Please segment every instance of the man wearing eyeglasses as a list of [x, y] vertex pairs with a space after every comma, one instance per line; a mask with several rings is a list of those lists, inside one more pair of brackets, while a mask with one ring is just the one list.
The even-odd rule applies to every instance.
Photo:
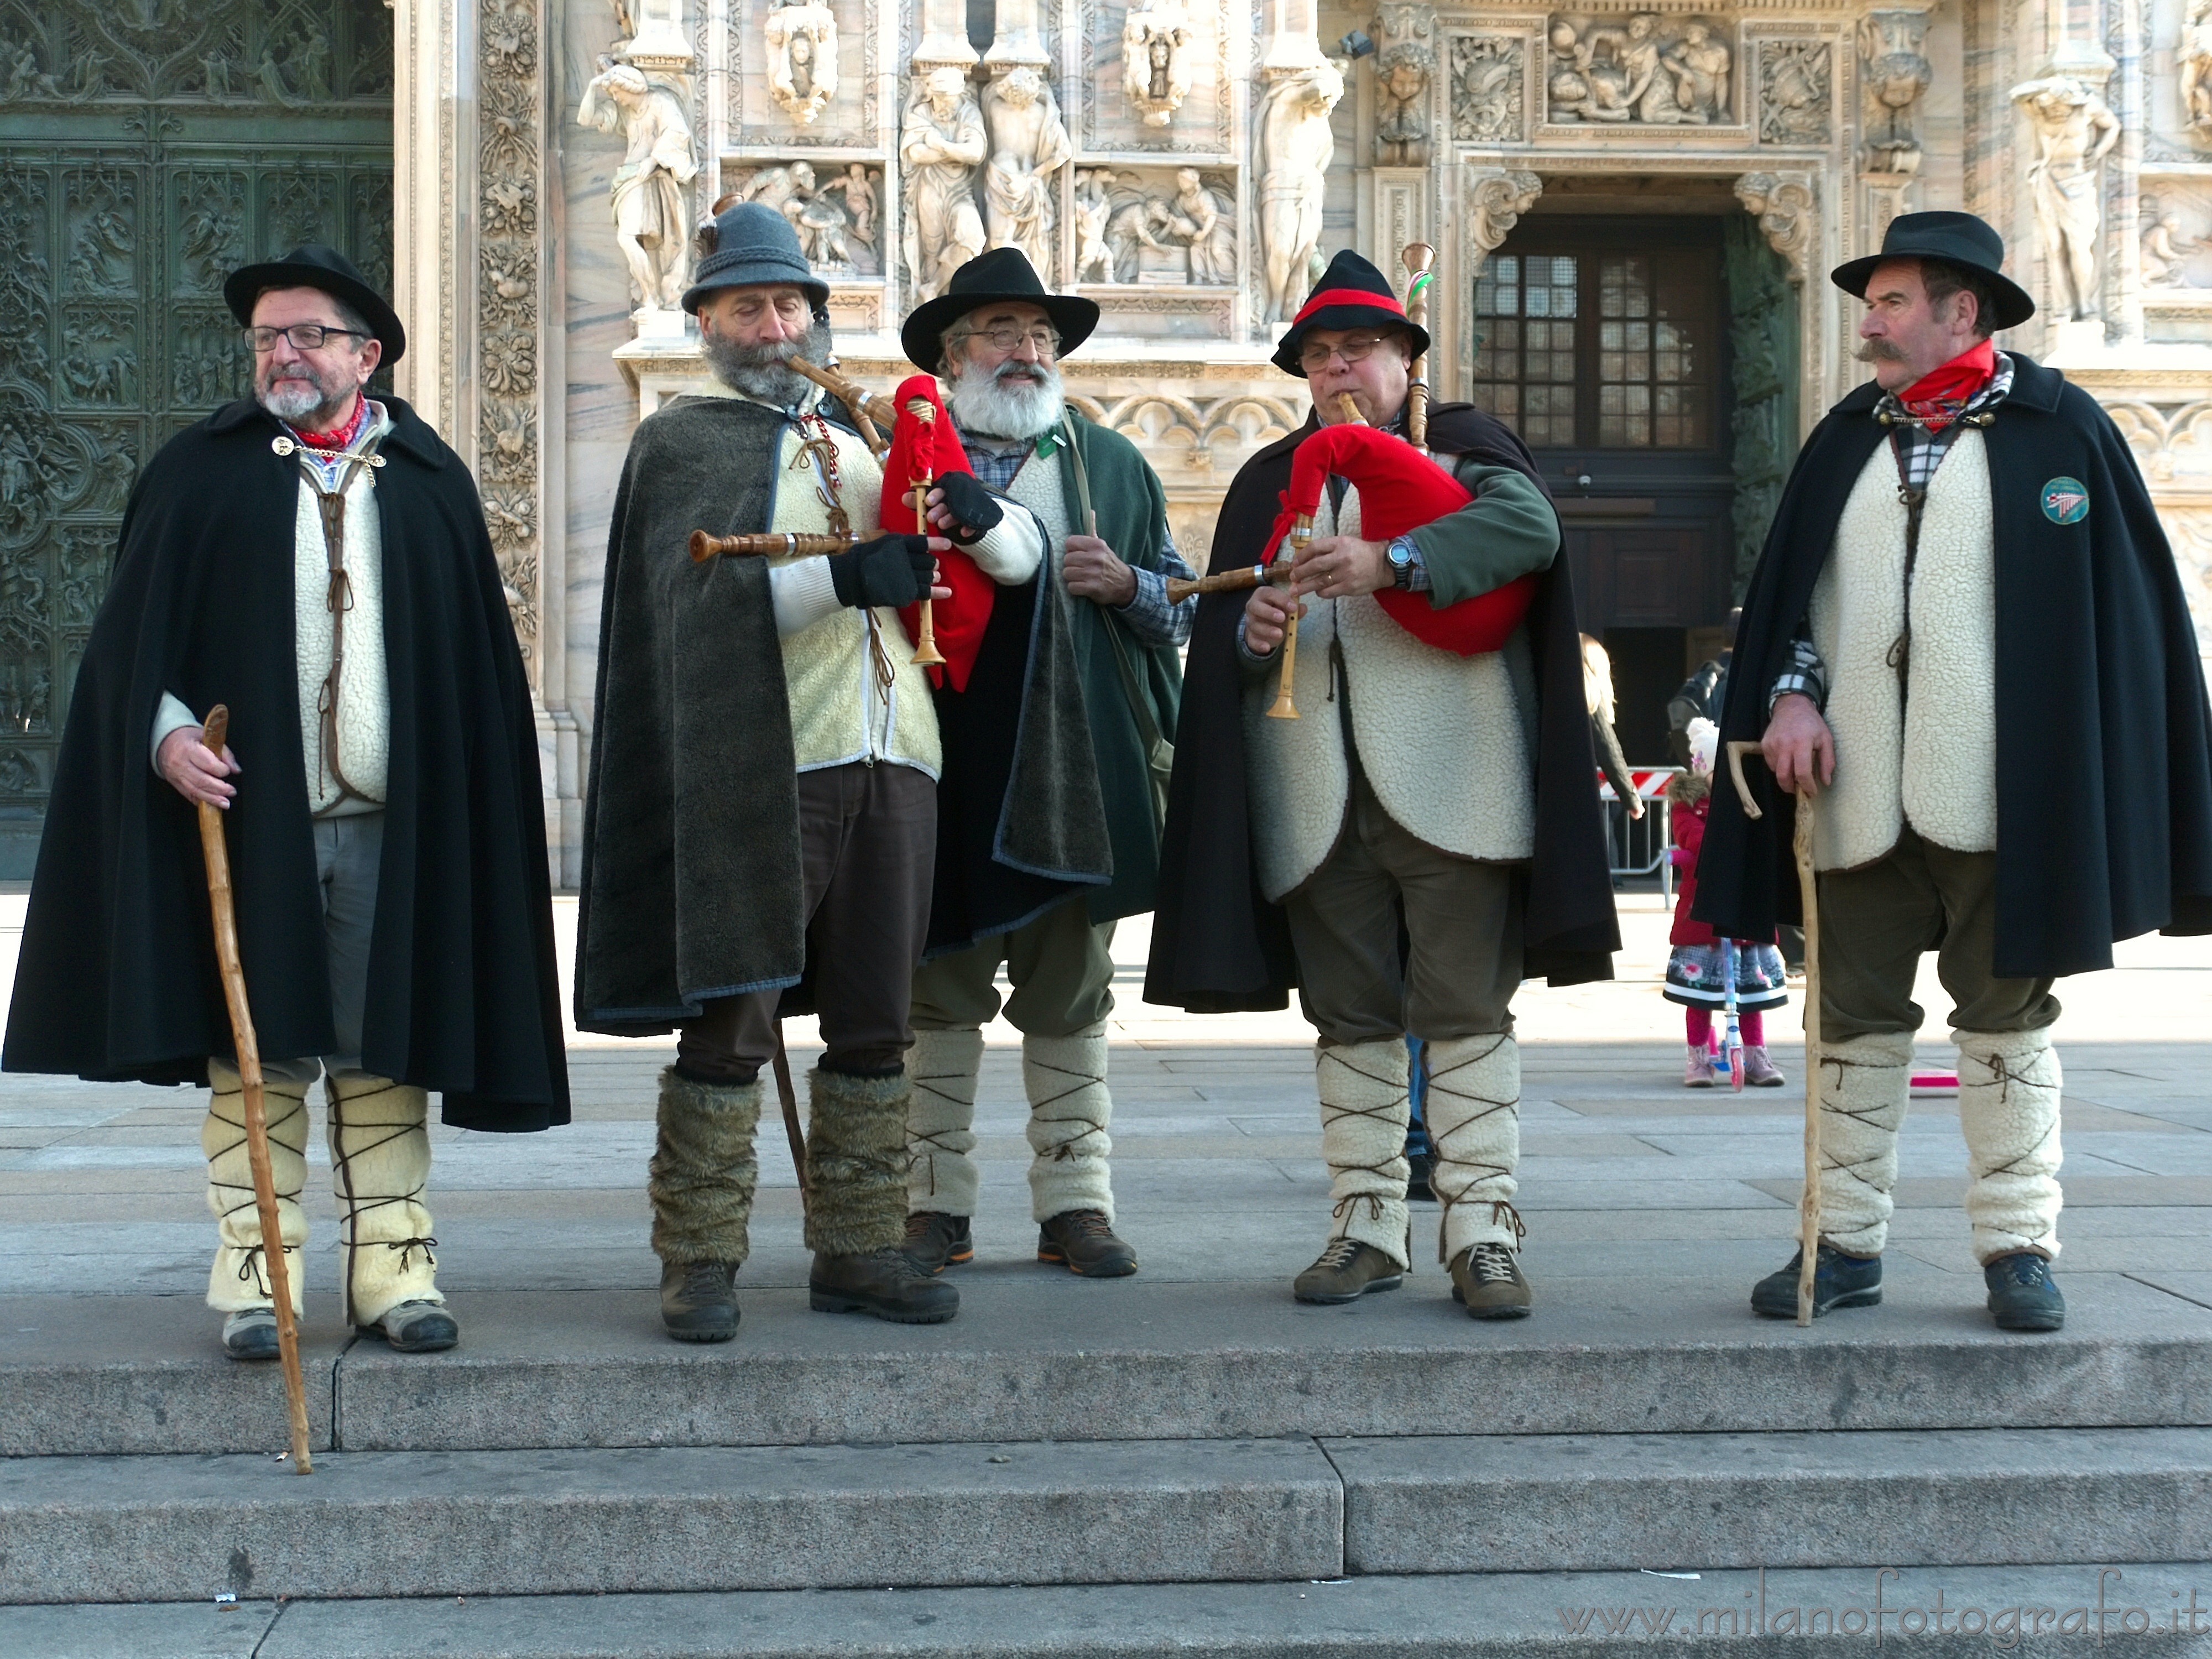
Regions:
[[[199, 803], [224, 811], [242, 961], [264, 1079], [270, 1159], [295, 1310], [302, 1297], [307, 1091], [323, 1080], [346, 1318], [401, 1352], [451, 1348], [459, 1330], [435, 1283], [426, 1112], [437, 1091], [447, 1125], [492, 1131], [532, 1131], [569, 1121], [536, 735], [525, 672], [475, 488], [463, 463], [400, 398], [365, 389], [406, 345], [392, 309], [340, 253], [311, 244], [231, 276], [224, 293], [251, 351], [252, 392], [164, 445], [132, 489], [113, 574], [76, 679], [26, 925], [4, 1057], [6, 1068], [210, 1087], [203, 1137], [219, 1241], [208, 1292], [233, 1358], [274, 1358], [276, 1325], [244, 1134], [240, 1085], [214, 957], [196, 816]], [[216, 703], [229, 709], [229, 741], [219, 755], [204, 745], [200, 721]]]
[[984, 1025], [1001, 1010], [994, 976], [1003, 963], [1012, 988], [1004, 1012], [1021, 1032], [1037, 1259], [1082, 1276], [1120, 1277], [1137, 1271], [1137, 1252], [1115, 1232], [1106, 1021], [1114, 1006], [1111, 944], [1117, 919], [1152, 908], [1158, 861], [1155, 791], [1164, 787], [1181, 691], [1178, 652], [1194, 602], [1168, 603], [1166, 580], [1190, 574], [1172, 545], [1162, 483], [1128, 441], [1069, 410], [1057, 364], [1090, 336], [1100, 313], [1087, 299], [1048, 293], [1020, 250], [1002, 247], [969, 263], [905, 322], [902, 339], [910, 360], [945, 381], [947, 405], [975, 472], [1044, 525], [1049, 550], [1041, 568], [1000, 574], [990, 621], [965, 689], [936, 693], [945, 752], [929, 958], [915, 979], [914, 1099], [908, 1121], [909, 1254], [932, 1273], [971, 1260], [979, 1186], [973, 1127]]
[[[1360, 534], [1358, 488], [1331, 478], [1291, 590], [1268, 585], [1202, 599], [1194, 629], [1146, 997], [1203, 1012], [1281, 1007], [1292, 984], [1317, 1035], [1316, 1079], [1332, 1202], [1328, 1243], [1292, 1285], [1297, 1300], [1335, 1304], [1398, 1286], [1412, 1262], [1406, 1141], [1410, 1036], [1422, 1038], [1441, 1261], [1468, 1315], [1488, 1320], [1526, 1316], [1534, 1297], [1518, 1256], [1523, 1226], [1516, 1207], [1520, 1073], [1510, 1001], [1523, 975], [1544, 973], [1554, 985], [1607, 976], [1618, 938], [1582, 680], [1580, 643], [1556, 517], [1520, 440], [1492, 417], [1461, 404], [1431, 410], [1427, 442], [1474, 500], [1388, 542]], [[1262, 450], [1240, 471], [1224, 499], [1213, 545], [1217, 571], [1273, 562], [1273, 522], [1299, 442], [1342, 421], [1347, 395], [1363, 423], [1403, 434], [1412, 361], [1429, 346], [1372, 264], [1349, 252], [1338, 254], [1279, 343], [1273, 362], [1310, 385], [1315, 412], [1298, 433]], [[1534, 573], [1534, 599], [1502, 649], [1468, 656], [1417, 638], [1372, 596], [1395, 587], [1441, 610]], [[1301, 616], [1293, 719], [1269, 719], [1291, 615]]]

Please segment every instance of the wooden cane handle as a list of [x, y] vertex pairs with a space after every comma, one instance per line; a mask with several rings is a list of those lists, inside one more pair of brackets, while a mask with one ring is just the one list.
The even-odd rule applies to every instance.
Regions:
[[226, 705], [216, 704], [209, 713], [202, 725], [202, 740], [205, 747], [219, 757], [226, 744], [229, 714]]
[[1726, 746], [1729, 773], [1742, 807], [1748, 819], [1758, 820], [1763, 817], [1763, 813], [1748, 785], [1743, 769], [1743, 762], [1745, 755], [1759, 752], [1761, 746], [1757, 741], [1738, 740], [1729, 742]]

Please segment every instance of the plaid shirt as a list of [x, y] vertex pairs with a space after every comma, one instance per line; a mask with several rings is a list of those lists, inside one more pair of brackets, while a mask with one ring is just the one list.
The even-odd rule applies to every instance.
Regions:
[[[1139, 643], [1146, 646], [1179, 646], [1188, 640], [1198, 601], [1194, 594], [1177, 605], [1169, 603], [1165, 585], [1169, 579], [1189, 580], [1195, 574], [1175, 549], [1170, 528], [1162, 526], [1162, 570], [1132, 567], [1137, 590], [1128, 604], [1114, 608]], [[1003, 495], [1036, 449], [1036, 438], [1011, 441], [962, 431], [960, 435], [976, 478]]]
[[[1959, 415], [1937, 431], [1908, 413], [1895, 393], [1885, 393], [1872, 410], [1872, 417], [1887, 426], [1903, 487], [1924, 493], [1957, 436], [1967, 425], [1985, 426], [1988, 421], [1972, 418], [1991, 409], [2010, 392], [2014, 373], [2013, 359], [2000, 350], [1991, 379], [1962, 406]], [[1824, 710], [1828, 690], [1827, 670], [1811, 639], [1808, 619], [1801, 619], [1791, 641], [1791, 660], [1770, 687], [1768, 712], [1782, 696], [1794, 693], [1806, 696]]]

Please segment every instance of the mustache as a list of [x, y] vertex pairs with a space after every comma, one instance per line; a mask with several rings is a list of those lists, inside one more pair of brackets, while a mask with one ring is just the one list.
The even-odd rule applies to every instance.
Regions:
[[1041, 365], [1023, 362], [1018, 360], [1009, 360], [999, 367], [994, 373], [994, 380], [1002, 381], [1018, 378], [1036, 385], [1047, 384], [1046, 372]]
[[1900, 347], [1887, 338], [1875, 337], [1863, 341], [1852, 354], [1856, 360], [1862, 362], [1905, 362], [1907, 355]]

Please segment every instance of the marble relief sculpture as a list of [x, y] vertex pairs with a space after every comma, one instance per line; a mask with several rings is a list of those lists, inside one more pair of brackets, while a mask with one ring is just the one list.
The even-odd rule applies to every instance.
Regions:
[[628, 141], [624, 161], [616, 169], [611, 186], [611, 205], [618, 245], [629, 269], [633, 302], [641, 313], [675, 309], [686, 286], [691, 238], [684, 191], [699, 168], [685, 101], [676, 91], [630, 65], [603, 60], [600, 72], [586, 85], [576, 118], [579, 124], [611, 133], [619, 129]]
[[1428, 99], [1431, 70], [1429, 54], [1419, 47], [1396, 48], [1385, 63], [1378, 61], [1376, 85], [1377, 103], [1375, 143], [1376, 165], [1389, 167], [1426, 167], [1432, 153]]
[[1636, 12], [1622, 24], [1555, 18], [1548, 36], [1554, 59], [1548, 86], [1552, 121], [1658, 125], [1709, 125], [1730, 120], [1732, 52], [1709, 22], [1695, 18], [1683, 20], [1672, 40], [1662, 33], [1660, 16], [1651, 12]]
[[819, 182], [813, 164], [803, 160], [785, 164], [767, 166], [736, 178], [727, 200], [749, 200], [775, 209], [791, 222], [810, 264], [830, 279], [878, 275], [881, 267], [876, 241], [881, 173], [854, 162], [842, 173]]
[[1075, 173], [1072, 225], [1075, 244], [1076, 283], [1113, 281], [1111, 254], [1106, 240], [1106, 228], [1113, 208], [1109, 189], [1116, 176], [1109, 169], [1081, 169]]
[[1451, 42], [1451, 100], [1453, 138], [1462, 142], [1518, 141], [1522, 136], [1524, 42], [1513, 36], [1455, 36]]
[[2145, 285], [2165, 286], [2190, 285], [2185, 265], [2190, 257], [2207, 245], [2203, 240], [2187, 236], [2183, 231], [2179, 216], [2172, 211], [2160, 211], [2154, 204], [2144, 203], [2145, 228], [2141, 240], [2141, 271]]
[[2057, 75], [2014, 87], [2009, 96], [2028, 118], [2033, 130], [2036, 156], [2027, 173], [2038, 229], [2053, 270], [2061, 311], [2077, 320], [2094, 313], [2098, 286], [2097, 244], [2101, 222], [2098, 167], [2121, 136], [2119, 123], [2100, 97], [2080, 78]]
[[1190, 90], [1193, 79], [1192, 31], [1178, 0], [1150, 0], [1126, 13], [1122, 34], [1123, 75], [1126, 94], [1148, 127], [1167, 127]]
[[2212, 146], [2212, 0], [2190, 0], [2177, 55], [2182, 112], [2193, 141]]
[[1262, 264], [1262, 324], [1273, 324], [1288, 319], [1304, 300], [1319, 240], [1325, 177], [1335, 149], [1329, 116], [1345, 92], [1342, 74], [1335, 64], [1325, 60], [1273, 73], [1261, 94], [1256, 117], [1259, 236]]
[[981, 104], [990, 141], [984, 177], [984, 210], [989, 246], [1018, 247], [1042, 276], [1055, 273], [1054, 175], [1072, 159], [1073, 147], [1054, 97], [1040, 68], [1018, 63], [994, 78], [983, 89]]
[[1865, 66], [1863, 83], [1873, 108], [1886, 123], [1883, 131], [1869, 138], [1866, 162], [1869, 171], [1909, 176], [1917, 173], [1923, 154], [1915, 118], [1917, 103], [1932, 79], [1932, 67], [1923, 53], [1927, 22], [1926, 15], [1919, 12], [1880, 12], [1869, 14], [1861, 25], [1861, 52]]
[[1832, 72], [1830, 46], [1824, 41], [1768, 41], [1760, 43], [1759, 74], [1760, 141], [1766, 143], [1802, 144], [1823, 143], [1828, 137], [1831, 122]]
[[836, 63], [837, 27], [834, 12], [819, 0], [798, 0], [770, 9], [764, 21], [768, 88], [773, 101], [799, 125], [811, 125], [834, 98], [837, 85]]
[[1235, 198], [1228, 179], [1186, 167], [1175, 172], [1171, 181], [1148, 182], [1138, 173], [1087, 168], [1076, 174], [1074, 216], [1078, 283], [1182, 286], [1233, 287], [1237, 281]]
[[974, 177], [990, 148], [982, 115], [963, 70], [942, 64], [917, 76], [902, 121], [900, 154], [905, 167], [904, 255], [918, 301], [936, 296], [955, 269], [985, 251], [984, 225], [974, 198]]

